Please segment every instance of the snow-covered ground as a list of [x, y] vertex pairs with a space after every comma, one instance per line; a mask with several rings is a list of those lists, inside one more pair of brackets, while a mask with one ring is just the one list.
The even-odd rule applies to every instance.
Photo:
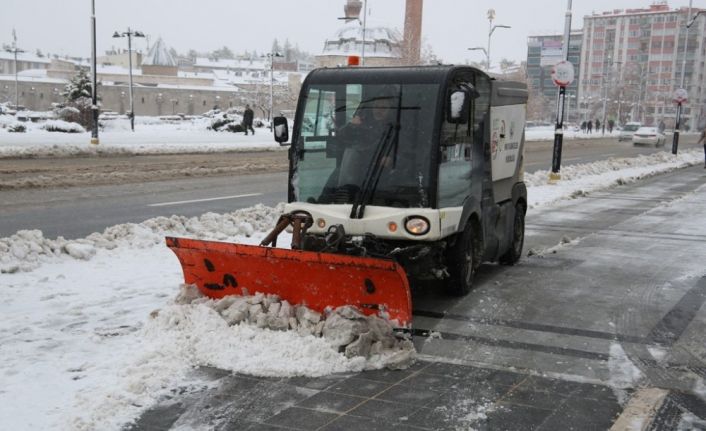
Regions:
[[[30, 156], [50, 157], [92, 154], [148, 154], [218, 152], [254, 149], [280, 148], [267, 128], [256, 129], [256, 134], [246, 136], [242, 133], [219, 132], [206, 130], [213, 119], [206, 117], [179, 121], [173, 120], [163, 120], [153, 117], [137, 117], [135, 131], [131, 132], [128, 120], [121, 118], [102, 121], [106, 125], [100, 133], [100, 145], [90, 145], [90, 133], [70, 133], [50, 132], [43, 129], [44, 122], [34, 123], [28, 122], [20, 123], [27, 127], [27, 133], [11, 133], [6, 130], [8, 125], [18, 123], [12, 116], [0, 115], [0, 158]], [[526, 141], [550, 141], [554, 139], [554, 128], [550, 126], [526, 128]], [[565, 139], [586, 139], [604, 136], [599, 133], [587, 134], [566, 129], [564, 135]], [[605, 137], [617, 137], [619, 132], [615, 130], [611, 135], [606, 132]]]
[[100, 142], [97, 146], [90, 144], [90, 133], [71, 133], [49, 132], [43, 129], [43, 123], [20, 122], [28, 128], [26, 133], [11, 133], [1, 126], [16, 123], [14, 118], [4, 115], [0, 115], [0, 157], [47, 156], [68, 156], [88, 154], [143, 154], [219, 152], [257, 149], [280, 148], [267, 128], [257, 128], [255, 135], [246, 136], [242, 133], [218, 132], [207, 129], [211, 122], [212, 118], [198, 118], [180, 121], [164, 121], [150, 117], [137, 117], [134, 133], [130, 129], [129, 121], [121, 118], [104, 121], [105, 127], [99, 134]]
[[[273, 227], [282, 208], [256, 207], [227, 214], [206, 214], [197, 218], [161, 217], [138, 224], [117, 225], [79, 240], [47, 239], [38, 231], [22, 231], [11, 237], [0, 239], [0, 315], [0, 382], [0, 417], [4, 428], [16, 430], [51, 429], [119, 429], [163, 396], [185, 387], [207, 385], [189, 373], [196, 367], [208, 365], [255, 375], [321, 375], [334, 372], [356, 371], [372, 364], [340, 354], [320, 338], [258, 328], [248, 325], [228, 326], [210, 303], [176, 303], [183, 275], [176, 257], [164, 245], [165, 234], [255, 244]], [[665, 153], [631, 159], [617, 159], [564, 168], [563, 179], [558, 185], [547, 185], [548, 172], [538, 172], [527, 176], [531, 209], [538, 211], [557, 201], [673, 169], [703, 163], [701, 150], [683, 151], [677, 159]]]

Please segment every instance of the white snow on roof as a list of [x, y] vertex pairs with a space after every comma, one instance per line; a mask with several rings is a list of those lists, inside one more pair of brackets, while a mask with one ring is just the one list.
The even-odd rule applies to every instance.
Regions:
[[[64, 79], [54, 78], [49, 78], [45, 76], [25, 76], [18, 72], [18, 81], [23, 82], [34, 82], [45, 83], [66, 84], [68, 81]], [[15, 74], [0, 74], [0, 82], [5, 81], [10, 81], [14, 82], [15, 78]]]
[[218, 69], [234, 69], [257, 70], [262, 70], [268, 67], [268, 62], [264, 60], [250, 60], [228, 59], [211, 59], [203, 57], [199, 57], [195, 59], [194, 67], [200, 67]]
[[[40, 57], [34, 54], [25, 52], [21, 52], [17, 54], [18, 61], [34, 62], [39, 63], [45, 63], [47, 64], [51, 62], [51, 59], [47, 57]], [[8, 52], [4, 50], [0, 50], [0, 60], [14, 60], [14, 53]]]
[[147, 55], [142, 60], [142, 65], [177, 67], [177, 63], [170, 53], [161, 37], [160, 37], [152, 47]]
[[[401, 45], [402, 37], [400, 33], [395, 29], [383, 26], [366, 27], [365, 34], [365, 39], [366, 57], [378, 57], [397, 58], [401, 57]], [[345, 56], [353, 54], [358, 54], [362, 52], [363, 30], [362, 26], [356, 24], [349, 24], [340, 29], [330, 38], [325, 43], [322, 55], [337, 56]]]

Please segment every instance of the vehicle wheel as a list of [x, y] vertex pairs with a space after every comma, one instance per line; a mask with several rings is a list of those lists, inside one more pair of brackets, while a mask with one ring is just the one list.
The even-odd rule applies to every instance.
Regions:
[[449, 249], [447, 256], [447, 261], [450, 277], [446, 282], [446, 288], [449, 293], [455, 296], [463, 296], [469, 293], [473, 286], [473, 281], [479, 262], [479, 250], [472, 223], [469, 220], [464, 230], [460, 235], [453, 247]]
[[519, 201], [515, 208], [515, 214], [513, 226], [513, 237], [511, 246], [504, 255], [500, 256], [499, 263], [506, 265], [514, 265], [521, 258], [524, 241], [525, 225], [525, 206], [521, 203]]

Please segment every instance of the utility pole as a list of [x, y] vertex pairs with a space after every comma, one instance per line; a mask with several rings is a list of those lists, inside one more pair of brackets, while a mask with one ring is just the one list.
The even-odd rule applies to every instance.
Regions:
[[[685, 73], [687, 49], [688, 45], [689, 30], [696, 18], [695, 16], [690, 22], [687, 22], [685, 30], [685, 38], [681, 72], [681, 79], [680, 88], [677, 92], [685, 93]], [[672, 151], [672, 155], [677, 155], [678, 151], [682, 106], [683, 100], [679, 99], [678, 98], [677, 103], [676, 122], [673, 136]], [[687, 20], [691, 18], [691, 13], [693, 0], [690, 0], [688, 9]]]
[[95, 0], [91, 0], [91, 33], [92, 31], [91, 44], [92, 53], [91, 62], [92, 88], [92, 119], [93, 117], [91, 144], [99, 145], [98, 127], [99, 111], [97, 89], [97, 67], [96, 44], [96, 25], [95, 4]]
[[366, 40], [367, 18], [368, 13], [367, 6], [367, 0], [364, 0], [363, 9], [363, 19], [362, 26], [363, 24], [362, 33], [362, 49], [361, 62], [361, 66], [365, 66], [365, 56]]
[[145, 37], [144, 33], [137, 31], [133, 31], [128, 27], [127, 31], [122, 33], [116, 32], [114, 33], [113, 38], [127, 37], [128, 41], [129, 79], [129, 96], [130, 110], [129, 114], [131, 129], [134, 133], [134, 116], [135, 118], [134, 109], [133, 86], [132, 59], [132, 50], [131, 45], [132, 37]]
[[565, 15], [565, 25], [562, 52], [563, 61], [557, 64], [554, 68], [552, 76], [554, 83], [559, 86], [559, 91], [557, 99], [557, 110], [553, 151], [552, 158], [552, 171], [549, 178], [551, 183], [560, 179], [561, 158], [563, 141], [563, 127], [566, 92], [566, 87], [572, 83], [574, 78], [574, 72], [573, 65], [568, 61], [569, 53], [570, 38], [572, 14], [572, 0], [568, 0], [567, 9]]
[[19, 89], [18, 78], [18, 61], [17, 54], [25, 52], [25, 51], [17, 47], [17, 36], [14, 27], [12, 32], [13, 38], [13, 43], [11, 49], [5, 46], [5, 50], [10, 53], [14, 54], [15, 93], [15, 111], [17, 111], [19, 106], [19, 94], [18, 87]]

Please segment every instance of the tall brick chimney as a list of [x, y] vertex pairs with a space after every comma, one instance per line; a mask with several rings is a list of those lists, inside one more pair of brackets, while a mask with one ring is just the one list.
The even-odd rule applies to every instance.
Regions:
[[404, 37], [405, 61], [409, 64], [416, 64], [420, 62], [421, 44], [422, 18], [423, 12], [423, 0], [406, 0], [405, 24], [404, 31]]

